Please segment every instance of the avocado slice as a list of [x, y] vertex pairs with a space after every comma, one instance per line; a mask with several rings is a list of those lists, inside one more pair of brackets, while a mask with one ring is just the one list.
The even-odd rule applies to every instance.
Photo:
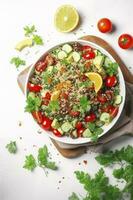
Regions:
[[66, 122], [64, 123], [63, 123], [61, 127], [62, 131], [66, 133], [66, 132], [70, 131], [73, 127], [70, 122]]
[[92, 132], [87, 128], [83, 133], [83, 137], [88, 138], [90, 138], [92, 136]]
[[51, 127], [55, 129], [57, 129], [61, 126], [60, 125], [57, 119], [55, 118], [52, 122]]
[[104, 60], [104, 56], [103, 55], [99, 55], [95, 57], [93, 61], [93, 63], [98, 69], [102, 67]]

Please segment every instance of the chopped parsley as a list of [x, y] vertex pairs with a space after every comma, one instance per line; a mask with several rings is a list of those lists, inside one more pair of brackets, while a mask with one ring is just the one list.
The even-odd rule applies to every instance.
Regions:
[[83, 111], [91, 110], [90, 109], [90, 103], [87, 97], [86, 96], [82, 96], [80, 99], [80, 105]]
[[15, 141], [11, 141], [10, 143], [6, 145], [6, 147], [10, 153], [11, 153], [15, 154], [17, 151], [17, 146]]
[[107, 64], [109, 65], [106, 69], [106, 73], [111, 76], [116, 75], [118, 72], [118, 63], [111, 63]]
[[48, 106], [48, 108], [52, 111], [58, 111], [60, 107], [59, 106], [59, 101], [57, 100], [51, 100]]
[[13, 57], [10, 62], [10, 63], [15, 65], [16, 67], [17, 68], [18, 68], [23, 65], [26, 65], [26, 62], [19, 57]]
[[38, 35], [33, 35], [33, 39], [32, 37], [34, 44], [39, 45], [43, 45], [44, 44], [43, 41], [42, 37]]
[[94, 142], [97, 142], [98, 138], [98, 136], [102, 134], [103, 130], [102, 128], [96, 126], [95, 123], [93, 123], [89, 122], [88, 125], [89, 130], [92, 132], [91, 140]]

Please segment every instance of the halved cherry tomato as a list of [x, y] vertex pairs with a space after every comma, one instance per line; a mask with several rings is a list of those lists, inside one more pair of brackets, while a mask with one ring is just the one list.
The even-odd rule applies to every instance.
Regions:
[[87, 51], [81, 56], [86, 60], [87, 60], [95, 58], [95, 53], [92, 51]]
[[77, 130], [78, 129], [81, 129], [83, 125], [82, 122], [77, 122], [75, 126]]
[[110, 19], [106, 18], [103, 18], [99, 20], [97, 26], [100, 32], [105, 33], [110, 32], [112, 29], [112, 21], [111, 23]]
[[85, 81], [89, 78], [85, 75], [82, 75], [81, 78], [82, 81]]
[[28, 87], [29, 91], [34, 92], [41, 92], [39, 91], [43, 88], [39, 85], [36, 85], [29, 82], [28, 81], [27, 89]]
[[80, 114], [80, 112], [79, 111], [75, 111], [71, 110], [70, 112], [70, 116], [75, 117], [79, 116]]
[[85, 117], [85, 122], [92, 122], [96, 120], [96, 115], [93, 113], [91, 113], [91, 114]]
[[61, 96], [65, 99], [68, 99], [68, 94], [66, 92], [62, 92]]
[[105, 85], [108, 87], [110, 87], [110, 88], [115, 86], [117, 82], [117, 80], [116, 76], [108, 76], [105, 81]]
[[133, 47], [133, 37], [131, 35], [127, 34], [123, 34], [119, 37], [118, 42], [119, 46], [123, 49], [129, 49]]
[[77, 130], [77, 133], [78, 137], [82, 137], [82, 133], [83, 133], [85, 129], [83, 128], [81, 128]]
[[58, 137], [61, 137], [62, 135], [57, 129], [53, 129], [52, 127], [52, 131], [54, 134], [55, 135]]
[[105, 95], [103, 94], [98, 94], [97, 99], [100, 103], [104, 103], [107, 102], [107, 99]]
[[34, 111], [33, 110], [32, 115], [36, 121], [40, 124], [42, 123], [43, 119], [42, 113], [39, 111]]
[[35, 66], [36, 71], [41, 72], [42, 72], [46, 69], [47, 65], [47, 62], [45, 61], [39, 61]]
[[118, 113], [119, 108], [111, 105], [109, 107], [109, 114], [110, 114], [113, 119]]
[[42, 103], [44, 105], [48, 106], [49, 102], [49, 100], [44, 97]]
[[92, 51], [93, 50], [92, 47], [88, 46], [89, 45], [86, 45], [82, 46], [82, 51]]
[[45, 116], [43, 118], [42, 125], [41, 123], [42, 128], [46, 130], [50, 130], [51, 128], [51, 126], [52, 120]]

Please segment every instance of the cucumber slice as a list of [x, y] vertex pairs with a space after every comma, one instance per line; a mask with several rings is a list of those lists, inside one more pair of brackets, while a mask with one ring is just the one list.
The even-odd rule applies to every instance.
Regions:
[[62, 60], [67, 57], [67, 53], [66, 52], [62, 50], [63, 51], [59, 51], [58, 53], [58, 57], [61, 61]]
[[115, 98], [115, 102], [113, 102], [117, 105], [121, 104], [122, 100], [122, 96], [121, 95], [117, 95]]
[[79, 53], [75, 51], [75, 52], [72, 53], [73, 58], [75, 62], [78, 62], [79, 61], [81, 57]]
[[83, 133], [83, 137], [88, 138], [90, 138], [92, 136], [92, 132], [87, 128]]
[[28, 38], [26, 39], [25, 39], [19, 42], [15, 47], [16, 50], [20, 51], [26, 47], [28, 47], [32, 46], [33, 42], [32, 39]]
[[66, 45], [63, 45], [62, 50], [66, 52], [66, 53], [70, 53], [72, 51], [72, 47], [68, 44], [64, 44]]
[[67, 133], [69, 131], [73, 128], [71, 124], [68, 122], [64, 122], [66, 123], [62, 124], [61, 128], [63, 132]]
[[105, 112], [101, 114], [100, 119], [102, 122], [109, 123], [111, 119], [110, 114]]

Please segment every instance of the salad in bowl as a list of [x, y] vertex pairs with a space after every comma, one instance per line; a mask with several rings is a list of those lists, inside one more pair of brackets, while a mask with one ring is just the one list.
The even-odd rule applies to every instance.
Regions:
[[65, 143], [77, 144], [85, 143], [91, 141], [97, 141], [98, 138], [112, 128], [118, 119], [122, 111], [125, 99], [125, 85], [122, 73], [118, 65], [108, 52], [96, 45], [90, 42], [79, 40], [75, 41], [60, 44], [48, 50], [31, 68], [28, 77], [26, 87], [26, 105], [25, 110], [31, 113], [33, 117], [40, 127], [48, 133], [50, 137]]

